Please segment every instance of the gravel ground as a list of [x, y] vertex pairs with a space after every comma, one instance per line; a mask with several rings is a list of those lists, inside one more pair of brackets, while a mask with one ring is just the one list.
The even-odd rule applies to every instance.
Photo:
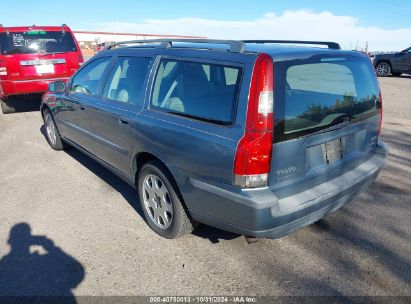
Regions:
[[0, 259], [0, 295], [32, 293], [40, 294], [89, 295], [336, 295], [411, 295], [411, 225], [411, 77], [380, 78], [384, 101], [384, 118], [382, 138], [391, 148], [386, 165], [376, 182], [353, 202], [319, 222], [278, 240], [260, 240], [249, 245], [244, 237], [203, 226], [193, 234], [177, 240], [162, 239], [149, 229], [143, 219], [135, 191], [104, 168], [74, 149], [64, 152], [54, 152], [47, 144], [42, 133], [38, 102], [30, 109], [11, 115], [0, 115]]

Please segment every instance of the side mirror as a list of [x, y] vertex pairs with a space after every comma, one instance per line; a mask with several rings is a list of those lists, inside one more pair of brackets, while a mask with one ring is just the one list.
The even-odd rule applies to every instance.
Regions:
[[66, 83], [62, 81], [57, 81], [49, 84], [48, 91], [54, 93], [62, 93], [66, 91]]

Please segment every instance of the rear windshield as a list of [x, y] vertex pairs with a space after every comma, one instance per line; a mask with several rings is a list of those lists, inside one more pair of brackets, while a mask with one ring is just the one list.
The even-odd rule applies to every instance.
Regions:
[[372, 66], [367, 58], [350, 57], [320, 58], [305, 60], [284, 61], [278, 64], [276, 70], [276, 123], [276, 142], [306, 135], [337, 124], [347, 120], [354, 122], [379, 114], [379, 87]]
[[78, 51], [72, 35], [70, 32], [54, 31], [32, 30], [33, 31], [20, 32], [0, 33], [0, 51], [2, 55], [19, 54], [42, 53], [61, 53]]

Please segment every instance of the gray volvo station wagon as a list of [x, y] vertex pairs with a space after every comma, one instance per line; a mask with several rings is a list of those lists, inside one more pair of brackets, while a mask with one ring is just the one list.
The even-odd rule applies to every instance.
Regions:
[[146, 40], [125, 42], [110, 46], [88, 61], [66, 82], [53, 82], [42, 99], [41, 110], [48, 141], [53, 149], [60, 150], [72, 146], [84, 152], [136, 188], [147, 223], [158, 234], [167, 238], [175, 238], [191, 232], [198, 222], [252, 237], [277, 238], [316, 221], [349, 202], [376, 178], [384, 163], [387, 150], [379, 138], [382, 116], [382, 100], [374, 69], [368, 57], [359, 52], [342, 51], [337, 43], [325, 42], [262, 40], [246, 41], [212, 40]]

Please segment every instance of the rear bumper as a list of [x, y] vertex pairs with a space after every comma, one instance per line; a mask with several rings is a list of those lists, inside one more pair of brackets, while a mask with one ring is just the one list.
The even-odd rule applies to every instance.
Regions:
[[[355, 168], [331, 180], [304, 191], [284, 198], [278, 199], [274, 193], [268, 189], [242, 191], [237, 194], [201, 181], [191, 179], [193, 190], [186, 201], [191, 203], [188, 207], [194, 220], [225, 230], [249, 236], [265, 238], [278, 238], [288, 234], [295, 230], [317, 221], [329, 213], [338, 209], [350, 201], [376, 179], [385, 162], [388, 148], [380, 141], [376, 150], [369, 159]], [[195, 196], [198, 201], [193, 202]]]
[[69, 77], [64, 77], [62, 78], [57, 78], [39, 79], [19, 81], [13, 80], [4, 80], [0, 82], [0, 86], [1, 88], [0, 93], [0, 97], [5, 97], [13, 95], [29, 94], [34, 93], [44, 93], [48, 91], [48, 85], [55, 81], [66, 81]]

